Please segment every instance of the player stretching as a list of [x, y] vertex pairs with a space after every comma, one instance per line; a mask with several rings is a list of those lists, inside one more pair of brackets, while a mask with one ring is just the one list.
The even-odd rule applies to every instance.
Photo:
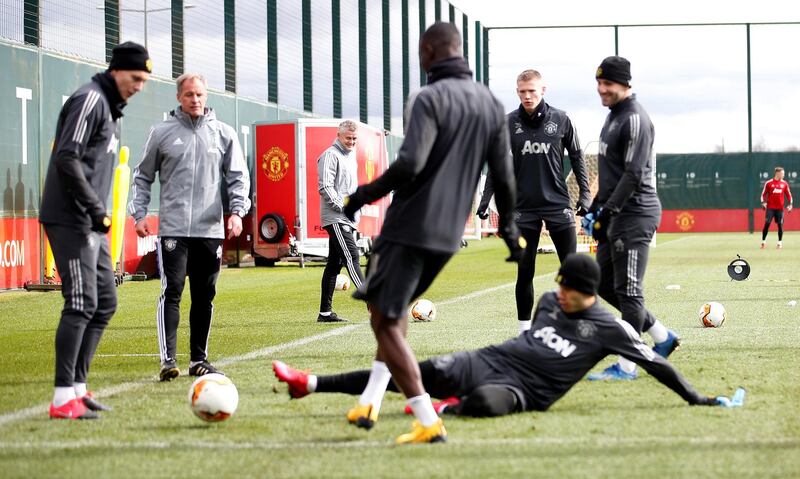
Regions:
[[[577, 133], [566, 113], [549, 105], [543, 98], [546, 86], [539, 72], [534, 70], [525, 70], [517, 78], [517, 93], [521, 103], [518, 109], [507, 115], [515, 177], [517, 183], [516, 222], [527, 244], [522, 258], [519, 262], [515, 294], [520, 333], [530, 328], [534, 297], [533, 283], [537, 250], [543, 222], [545, 224], [561, 261], [569, 254], [576, 251], [575, 218], [563, 172], [563, 155], [567, 150], [580, 193], [577, 206], [577, 215], [582, 216], [586, 213], [591, 202], [583, 155]], [[487, 179], [477, 214], [484, 219], [488, 217], [487, 210], [493, 189], [491, 175]]]
[[[476, 350], [435, 357], [420, 363], [423, 384], [432, 395], [444, 400], [436, 404], [437, 411], [477, 417], [498, 416], [517, 412], [547, 409], [577, 383], [585, 374], [608, 354], [621, 354], [640, 365], [691, 405], [740, 406], [744, 400], [744, 390], [739, 390], [733, 398], [703, 396], [696, 392], [674, 367], [645, 344], [630, 324], [616, 318], [597, 301], [596, 293], [601, 273], [596, 262], [587, 255], [572, 254], [563, 261], [557, 277], [560, 289], [543, 294], [536, 308], [532, 330], [504, 343]], [[288, 383], [290, 396], [300, 398], [314, 392], [330, 392], [356, 394], [364, 387], [370, 373], [366, 370], [327, 376], [317, 376], [293, 369], [279, 361], [273, 361], [273, 370], [280, 381]], [[391, 391], [398, 391], [396, 384], [390, 384]]]
[[458, 250], [473, 196], [483, 167], [487, 162], [494, 179], [500, 218], [500, 229], [516, 260], [520, 256], [519, 235], [512, 217], [515, 185], [508, 150], [508, 135], [502, 105], [486, 87], [473, 81], [471, 71], [462, 55], [461, 38], [455, 25], [438, 21], [422, 35], [419, 46], [420, 65], [428, 74], [428, 83], [409, 103], [406, 135], [396, 160], [381, 177], [368, 184], [360, 186], [347, 200], [344, 211], [351, 219], [360, 207], [395, 191], [368, 265], [366, 281], [353, 296], [367, 301], [371, 312], [371, 323], [378, 345], [371, 373], [357, 404], [347, 415], [349, 421], [359, 427], [370, 429], [377, 419], [380, 405], [390, 378], [403, 391], [417, 419], [412, 432], [398, 437], [397, 443], [439, 442], [446, 439], [446, 431], [422, 384], [419, 366], [406, 340], [408, 304], [425, 291], [453, 254]]
[[[594, 220], [592, 234], [598, 242], [597, 259], [602, 271], [602, 280], [599, 293], [602, 298], [621, 311], [622, 319], [631, 324], [637, 332], [646, 331], [655, 342], [654, 350], [665, 358], [679, 346], [679, 339], [675, 333], [668, 330], [644, 307], [643, 282], [650, 244], [661, 218], [661, 205], [653, 185], [653, 150], [654, 128], [648, 115], [631, 90], [630, 62], [622, 57], [613, 56], [605, 58], [596, 72], [597, 90], [603, 105], [611, 109], [601, 132], [598, 161], [598, 192], [593, 202], [592, 213], [583, 219], [589, 224]], [[635, 364], [622, 356], [618, 362], [600, 373], [588, 376], [590, 380], [633, 379], [637, 377]]]
[[784, 181], [784, 169], [781, 167], [775, 167], [775, 174], [773, 179], [765, 183], [761, 196], [762, 207], [766, 210], [765, 222], [762, 234], [761, 250], [766, 247], [766, 240], [773, 217], [778, 227], [778, 237], [777, 248], [782, 249], [783, 223], [784, 195], [788, 198], [788, 202], [786, 206], [787, 213], [792, 211], [792, 198], [788, 182]]
[[114, 48], [108, 70], [97, 74], [69, 97], [62, 107], [58, 120], [53, 150], [46, 177], [39, 219], [49, 239], [61, 280], [64, 305], [55, 338], [55, 390], [49, 413], [52, 419], [94, 419], [100, 416], [94, 411], [110, 409], [95, 400], [87, 390], [87, 378], [91, 361], [104, 331], [117, 306], [114, 272], [106, 235], [111, 225], [106, 206], [112, 181], [115, 158], [118, 148], [120, 119], [127, 100], [142, 89], [152, 70], [152, 64], [146, 48], [132, 42], [126, 42]]

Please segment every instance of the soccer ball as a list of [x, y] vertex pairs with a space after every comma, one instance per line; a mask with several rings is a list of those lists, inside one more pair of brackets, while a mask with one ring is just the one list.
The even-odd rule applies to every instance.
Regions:
[[343, 274], [338, 274], [336, 278], [335, 289], [339, 291], [345, 291], [349, 289], [351, 284], [350, 280], [348, 276]]
[[709, 328], [714, 328], [721, 327], [725, 321], [727, 316], [726, 311], [723, 305], [717, 302], [708, 302], [701, 307], [698, 314], [702, 325]]
[[239, 399], [238, 392], [232, 381], [223, 374], [211, 373], [199, 377], [194, 381], [189, 390], [188, 398], [190, 406], [194, 414], [201, 419], [208, 422], [216, 422], [223, 421], [231, 417], [237, 408]]
[[414, 321], [421, 322], [433, 321], [436, 317], [437, 312], [434, 303], [426, 299], [418, 299], [413, 305], [411, 309], [411, 316]]

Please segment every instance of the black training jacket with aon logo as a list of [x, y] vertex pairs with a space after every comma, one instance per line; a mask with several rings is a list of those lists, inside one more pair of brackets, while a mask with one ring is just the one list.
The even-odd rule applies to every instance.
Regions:
[[[521, 104], [518, 109], [507, 114], [511, 151], [513, 158], [514, 173], [517, 181], [517, 194], [516, 211], [523, 215], [527, 212], [547, 212], [581, 205], [585, 208], [589, 207], [591, 200], [583, 154], [577, 132], [566, 113], [541, 101], [532, 114], [528, 114]], [[563, 161], [566, 150], [578, 184], [580, 193], [577, 205], [572, 206], [565, 178]], [[493, 179], [488, 177], [484, 190], [479, 211], [487, 207], [493, 192]]]
[[595, 207], [603, 206], [615, 213], [642, 214], [650, 214], [661, 211], [661, 205], [655, 190], [654, 173], [654, 127], [647, 113], [637, 100], [635, 94], [612, 106], [601, 131], [598, 161], [598, 192], [595, 201]]
[[614, 316], [598, 302], [580, 313], [566, 314], [560, 307], [554, 290], [543, 294], [538, 304], [531, 329], [518, 337], [501, 344], [481, 349], [475, 352], [491, 367], [509, 378], [525, 395], [525, 407], [529, 410], [545, 410], [561, 397], [600, 361], [608, 355], [620, 355], [636, 363], [692, 405], [702, 398], [672, 365], [645, 344], [630, 324]]

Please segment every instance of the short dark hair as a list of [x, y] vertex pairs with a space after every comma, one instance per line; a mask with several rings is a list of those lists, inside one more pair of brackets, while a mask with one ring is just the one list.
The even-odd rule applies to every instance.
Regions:
[[442, 48], [459, 49], [462, 45], [461, 34], [454, 24], [440, 21], [433, 24], [424, 32], [420, 40], [423, 43], [429, 44], [436, 50]]

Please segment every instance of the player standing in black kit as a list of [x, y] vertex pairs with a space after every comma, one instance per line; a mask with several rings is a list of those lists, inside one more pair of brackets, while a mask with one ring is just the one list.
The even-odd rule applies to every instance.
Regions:
[[115, 158], [118, 150], [119, 122], [127, 100], [142, 89], [152, 70], [152, 64], [146, 48], [132, 42], [126, 42], [114, 48], [108, 70], [97, 74], [68, 98], [59, 115], [52, 154], [46, 177], [39, 219], [49, 239], [62, 283], [62, 294], [65, 301], [55, 339], [55, 392], [49, 411], [50, 418], [67, 419], [94, 419], [100, 416], [94, 411], [110, 409], [95, 400], [87, 389], [87, 379], [89, 367], [104, 330], [116, 309], [117, 303], [114, 274], [106, 234], [112, 226], [106, 205], [112, 182]]
[[346, 415], [351, 423], [364, 428], [371, 428], [377, 419], [379, 405], [391, 378], [403, 392], [417, 419], [411, 432], [397, 437], [399, 444], [437, 442], [446, 440], [446, 431], [423, 386], [418, 365], [406, 339], [408, 304], [427, 289], [450, 258], [460, 247], [463, 231], [482, 169], [487, 162], [495, 180], [501, 231], [512, 253], [511, 259], [516, 261], [521, 253], [519, 234], [512, 217], [515, 187], [508, 150], [508, 135], [502, 105], [486, 87], [475, 82], [462, 53], [461, 37], [456, 27], [450, 23], [436, 22], [422, 35], [419, 45], [420, 66], [428, 73], [428, 83], [409, 103], [406, 135], [396, 160], [379, 178], [358, 188], [345, 202], [344, 213], [351, 219], [359, 208], [395, 191], [370, 260], [366, 280], [353, 297], [367, 301], [371, 312], [371, 323], [378, 345], [369, 380], [357, 405]]
[[[518, 109], [508, 114], [507, 118], [517, 187], [516, 222], [527, 244], [519, 264], [515, 293], [520, 333], [530, 328], [534, 298], [533, 279], [535, 275], [535, 261], [543, 223], [546, 225], [561, 262], [568, 254], [576, 252], [575, 214], [564, 177], [563, 158], [566, 149], [579, 189], [579, 199], [576, 206], [578, 216], [583, 216], [588, 210], [591, 200], [583, 156], [577, 132], [565, 112], [549, 105], [543, 99], [546, 86], [539, 72], [535, 70], [525, 70], [517, 78], [517, 93], [521, 102]], [[488, 176], [477, 213], [483, 220], [488, 216], [487, 209], [493, 193], [492, 178]]]
[[[656, 193], [653, 180], [654, 140], [654, 128], [648, 115], [631, 90], [630, 62], [618, 55], [605, 58], [596, 72], [597, 90], [603, 105], [610, 109], [600, 136], [598, 167], [599, 189], [591, 208], [591, 213], [583, 219], [598, 242], [597, 259], [602, 271], [602, 280], [599, 291], [600, 297], [622, 312], [622, 319], [631, 324], [638, 333], [645, 331], [652, 336], [655, 343], [654, 350], [665, 358], [680, 345], [680, 341], [675, 333], [666, 329], [645, 307], [643, 295], [643, 283], [650, 243], [661, 219], [661, 205]], [[635, 363], [621, 357], [618, 362], [600, 373], [588, 376], [590, 380], [633, 379], [637, 377]]]

